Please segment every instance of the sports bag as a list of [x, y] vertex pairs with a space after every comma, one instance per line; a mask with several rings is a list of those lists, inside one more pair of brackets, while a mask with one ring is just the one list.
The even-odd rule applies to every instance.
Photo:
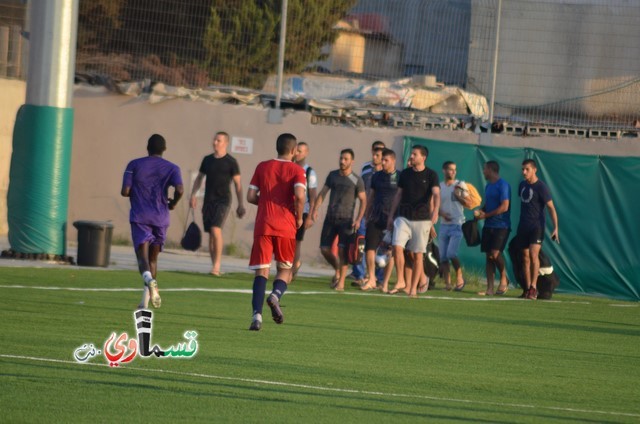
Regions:
[[361, 263], [364, 254], [365, 244], [365, 236], [354, 231], [349, 237], [347, 243], [346, 249], [347, 260], [349, 264], [354, 265]]
[[430, 240], [427, 245], [426, 253], [423, 262], [423, 266], [425, 274], [429, 279], [430, 284], [434, 280], [435, 276], [439, 274], [440, 269], [439, 265], [440, 261], [440, 254], [438, 245], [436, 244], [434, 240]]
[[[195, 213], [193, 208], [190, 208], [191, 215], [192, 217], [192, 221], [186, 229], [184, 234], [181, 240], [181, 245], [183, 249], [191, 251], [195, 251], [199, 249], [201, 245], [202, 236], [201, 231], [199, 227], [195, 221]], [[189, 213], [186, 218], [189, 219]], [[186, 221], [185, 224], [186, 227]]]
[[[558, 276], [553, 269], [550, 259], [542, 249], [539, 251], [540, 269], [537, 282], [538, 298], [547, 300], [551, 299], [556, 288], [561, 284]], [[510, 241], [508, 249], [512, 265], [512, 269], [516, 280], [523, 290], [526, 290], [526, 284], [522, 262], [523, 250], [517, 246], [521, 244], [517, 236]]]
[[478, 228], [477, 220], [473, 219], [475, 220], [467, 221], [462, 224], [462, 230], [467, 246], [472, 247], [477, 246], [481, 244], [481, 240]]

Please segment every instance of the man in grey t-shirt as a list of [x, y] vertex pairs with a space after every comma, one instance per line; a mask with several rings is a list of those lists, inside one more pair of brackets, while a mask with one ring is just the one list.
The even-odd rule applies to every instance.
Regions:
[[443, 172], [444, 180], [440, 183], [441, 201], [439, 214], [441, 218], [439, 235], [440, 245], [440, 264], [445, 282], [445, 290], [450, 291], [452, 287], [450, 269], [450, 262], [456, 272], [456, 280], [455, 291], [462, 291], [465, 285], [460, 261], [458, 257], [458, 252], [462, 236], [462, 225], [465, 221], [464, 212], [463, 207], [469, 205], [469, 193], [465, 182], [456, 179], [457, 167], [453, 161], [447, 161], [443, 163]]
[[[320, 247], [322, 255], [335, 270], [335, 274], [331, 287], [336, 290], [343, 291], [348, 265], [346, 259], [345, 248], [347, 237], [358, 229], [364, 214], [366, 203], [364, 183], [361, 177], [352, 172], [352, 166], [354, 159], [354, 153], [352, 149], [343, 149], [340, 154], [340, 168], [329, 173], [322, 189], [318, 195], [309, 215], [312, 223], [317, 220], [318, 210], [328, 192], [331, 191], [326, 217], [323, 224]], [[334, 256], [331, 248], [337, 235], [339, 239], [339, 257]], [[360, 201], [356, 218], [354, 214], [356, 200]]]

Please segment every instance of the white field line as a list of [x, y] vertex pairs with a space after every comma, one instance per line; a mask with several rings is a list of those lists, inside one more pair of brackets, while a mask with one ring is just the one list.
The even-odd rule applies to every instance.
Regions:
[[[140, 291], [140, 288], [95, 288], [73, 287], [39, 286], [11, 285], [0, 285], [0, 289], [22, 289], [39, 290], [62, 291], [95, 292], [135, 292]], [[376, 296], [390, 298], [406, 298], [406, 295], [390, 295], [382, 293], [356, 292], [299, 291], [293, 290], [287, 290], [287, 294], [302, 295], [330, 295], [371, 296]], [[202, 292], [225, 293], [248, 294], [252, 293], [251, 289], [204, 288], [164, 288], [160, 287], [160, 292]], [[448, 300], [469, 301], [526, 301], [526, 300], [510, 297], [461, 297], [439, 296], [420, 295], [418, 299]], [[590, 304], [590, 302], [582, 301], [571, 301], [545, 300], [545, 303], [559, 303]]]
[[[168, 370], [143, 368], [121, 365], [119, 369], [124, 369], [143, 372], [166, 374], [179, 376], [240, 382], [253, 384], [297, 388], [309, 390], [331, 392], [357, 394], [382, 397], [390, 397], [461, 403], [485, 405], [503, 407], [537, 409], [542, 409], [554, 411], [629, 417], [640, 418], [640, 414], [612, 411], [591, 410], [576, 408], [546, 406], [499, 402], [440, 397], [416, 394], [388, 393], [384, 392], [342, 388], [327, 387], [258, 379], [222, 376], [198, 373], [181, 372]], [[89, 366], [108, 367], [108, 364], [87, 363], [81, 364], [74, 361], [6, 354], [0, 354], [0, 358], [15, 359], [31, 361], [57, 363], [81, 366]]]

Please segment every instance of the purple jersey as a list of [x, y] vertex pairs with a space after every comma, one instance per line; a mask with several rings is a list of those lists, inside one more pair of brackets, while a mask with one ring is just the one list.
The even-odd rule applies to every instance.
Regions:
[[130, 196], [131, 207], [130, 214], [130, 222], [151, 225], [161, 227], [168, 227], [170, 222], [168, 204], [168, 187], [182, 185], [181, 173], [178, 166], [158, 156], [147, 156], [132, 161], [128, 164], [123, 177], [123, 187], [131, 187]]

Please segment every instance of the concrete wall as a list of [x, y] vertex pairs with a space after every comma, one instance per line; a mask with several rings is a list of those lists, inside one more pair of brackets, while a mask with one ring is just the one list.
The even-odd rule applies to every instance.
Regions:
[[[225, 130], [233, 136], [253, 139], [253, 154], [235, 154], [240, 164], [245, 191], [257, 162], [275, 157], [275, 139], [281, 132], [291, 132], [310, 145], [310, 164], [317, 170], [321, 185], [329, 171], [338, 167], [339, 150], [347, 146], [355, 149], [357, 168], [369, 158], [370, 144], [375, 140], [382, 140], [401, 155], [403, 138], [407, 133], [399, 130], [316, 125], [310, 124], [310, 113], [287, 111], [282, 124], [268, 124], [266, 109], [242, 106], [220, 105], [180, 100], [172, 100], [157, 104], [150, 104], [141, 98], [133, 98], [109, 93], [101, 88], [77, 86], [74, 99], [75, 117], [70, 189], [69, 223], [78, 220], [111, 220], [115, 226], [114, 232], [117, 237], [129, 240], [128, 199], [119, 196], [123, 170], [131, 159], [146, 155], [146, 141], [153, 132], [166, 136], [168, 147], [165, 157], [181, 166], [187, 192], [191, 192], [190, 177], [196, 174], [202, 157], [212, 152], [211, 138], [217, 130]], [[529, 146], [552, 151], [619, 156], [640, 156], [640, 141], [602, 141], [562, 138], [519, 138], [507, 136], [494, 136], [491, 142], [498, 146], [525, 147]], [[248, 213], [242, 221], [230, 215], [224, 230], [225, 242], [237, 244], [246, 255], [249, 251], [256, 210], [254, 205], [247, 205]], [[10, 134], [12, 125], [6, 119], [13, 119], [18, 105], [24, 101], [24, 88], [15, 87], [13, 102], [7, 102], [4, 95], [0, 104], [4, 142], [0, 146], [1, 170], [6, 179], [10, 154]], [[478, 135], [467, 131], [411, 131], [410, 135], [454, 142], [478, 143]], [[188, 211], [186, 202], [182, 202], [172, 214], [169, 238], [177, 242], [181, 237]], [[318, 260], [320, 224], [309, 229], [303, 250], [306, 259]], [[16, 82], [0, 80], [0, 92], [5, 93]], [[68, 240], [77, 240], [76, 230], [69, 224]], [[0, 223], [6, 230], [6, 214], [0, 217]], [[1, 200], [6, 200], [6, 185]], [[201, 215], [197, 212], [197, 220], [201, 225]], [[324, 207], [319, 216], [324, 218]]]
[[13, 130], [18, 109], [25, 102], [26, 90], [26, 82], [17, 80], [0, 79], [0, 186], [0, 234], [7, 234], [8, 229], [7, 224], [7, 194], [9, 182], [10, 158], [11, 160]]
[[[172, 100], [153, 105], [143, 100], [109, 93], [100, 88], [77, 87], [74, 100], [75, 118], [69, 212], [69, 223], [78, 220], [112, 220], [115, 226], [114, 233], [117, 237], [129, 238], [128, 212], [129, 206], [128, 199], [119, 196], [122, 174], [129, 160], [146, 155], [146, 140], [154, 132], [164, 135], [169, 145], [164, 157], [181, 166], [187, 191], [191, 189], [190, 176], [196, 174], [202, 157], [212, 152], [212, 138], [216, 131], [223, 130], [234, 136], [253, 139], [253, 155], [235, 154], [240, 164], [245, 191], [254, 170], [259, 161], [275, 157], [275, 139], [281, 132], [291, 132], [311, 145], [309, 162], [316, 170], [322, 184], [330, 170], [337, 168], [340, 148], [351, 147], [355, 150], [358, 173], [361, 164], [370, 159], [370, 144], [377, 139], [381, 139], [401, 153], [402, 134], [396, 131], [311, 125], [308, 112], [287, 112], [282, 125], [268, 124], [266, 109], [241, 106], [219, 105], [179, 100]], [[224, 229], [225, 242], [237, 243], [245, 253], [249, 253], [256, 210], [254, 205], [247, 205], [248, 213], [242, 221], [230, 215]], [[177, 241], [181, 237], [187, 212], [187, 202], [182, 202], [173, 213], [169, 238]], [[305, 256], [318, 257], [320, 225], [307, 232]], [[69, 240], [76, 240], [75, 229], [70, 225]], [[198, 223], [201, 224], [201, 215], [197, 213]]]

